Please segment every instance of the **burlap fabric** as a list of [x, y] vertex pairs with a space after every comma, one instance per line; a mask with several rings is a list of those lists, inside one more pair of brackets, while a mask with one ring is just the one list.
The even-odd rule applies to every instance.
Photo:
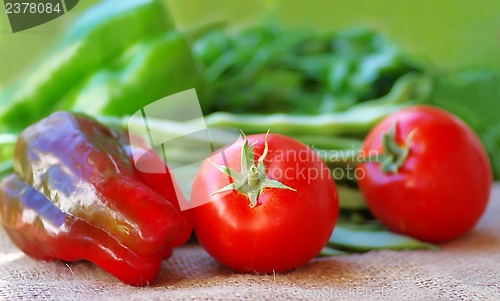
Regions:
[[165, 261], [157, 281], [150, 287], [139, 288], [125, 285], [90, 263], [84, 262], [67, 265], [61, 262], [49, 262], [37, 261], [27, 257], [12, 245], [4, 231], [0, 229], [0, 299], [5, 300], [212, 300], [220, 299], [231, 300], [331, 300], [500, 300], [500, 184], [496, 184], [491, 201], [485, 215], [472, 233], [460, 239], [441, 245], [439, 251], [406, 251], [402, 252], [384, 251], [330, 258], [316, 259], [298, 270], [288, 273], [272, 275], [251, 275], [234, 273], [218, 264], [196, 244], [183, 247], [177, 250], [171, 259]]

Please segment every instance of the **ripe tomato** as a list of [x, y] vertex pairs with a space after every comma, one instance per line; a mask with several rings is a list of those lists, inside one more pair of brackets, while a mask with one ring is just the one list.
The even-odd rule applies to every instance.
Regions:
[[364, 172], [357, 173], [365, 176], [357, 180], [372, 214], [391, 230], [411, 236], [425, 241], [437, 243], [453, 239], [466, 233], [475, 225], [485, 210], [492, 185], [492, 172], [487, 155], [478, 137], [465, 123], [450, 113], [438, 108], [427, 106], [414, 106], [395, 113], [378, 124], [367, 136], [362, 146], [363, 154], [378, 152], [381, 156], [379, 162], [365, 163], [358, 165]]
[[194, 227], [196, 235], [200, 243], [211, 256], [226, 266], [238, 271], [246, 272], [269, 273], [290, 270], [306, 263], [317, 255], [325, 245], [331, 235], [338, 216], [338, 198], [336, 188], [328, 167], [311, 148], [296, 140], [279, 134], [259, 135], [249, 136], [215, 153], [203, 163], [194, 181], [191, 201], [193, 205], [207, 203], [193, 208]]

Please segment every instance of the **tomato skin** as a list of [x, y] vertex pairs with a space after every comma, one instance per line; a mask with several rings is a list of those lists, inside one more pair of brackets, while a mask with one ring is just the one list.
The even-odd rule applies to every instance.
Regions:
[[[254, 208], [249, 207], [249, 200], [247, 196], [234, 190], [222, 195], [212, 194], [227, 184], [227, 176], [220, 172], [207, 159], [202, 165], [193, 185], [192, 203], [211, 201], [206, 204], [193, 208], [194, 230], [200, 243], [210, 255], [224, 265], [238, 271], [245, 272], [270, 273], [290, 270], [306, 263], [317, 255], [328, 241], [338, 217], [338, 198], [336, 188], [328, 168], [312, 149], [294, 139], [276, 134], [268, 134], [269, 151], [264, 162], [269, 178], [277, 180], [294, 189], [267, 188], [262, 191]], [[243, 141], [240, 140], [221, 152], [217, 152], [209, 159], [219, 164], [228, 166], [239, 172]], [[264, 148], [265, 134], [247, 136], [250, 143], [257, 141], [255, 147], [255, 158], [260, 157]], [[315, 177], [307, 177], [296, 172], [301, 169], [319, 172]], [[282, 151], [292, 151], [302, 156], [284, 156]]]
[[383, 172], [378, 163], [366, 163], [358, 165], [364, 172], [364, 176], [358, 180], [362, 192], [372, 213], [390, 230], [408, 235], [426, 241], [436, 243], [447, 241], [461, 236], [473, 228], [486, 209], [492, 185], [492, 170], [487, 154], [475, 133], [461, 120], [444, 110], [429, 106], [414, 106], [395, 113], [378, 124], [367, 136], [361, 148], [366, 155], [371, 151], [383, 152], [381, 135], [387, 132], [397, 122], [395, 137], [398, 144], [405, 144], [408, 136], [414, 129], [414, 135], [410, 143], [410, 153], [397, 174]]

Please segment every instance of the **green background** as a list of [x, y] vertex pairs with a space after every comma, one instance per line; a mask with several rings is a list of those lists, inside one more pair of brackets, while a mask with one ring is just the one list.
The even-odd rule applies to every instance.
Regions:
[[[235, 24], [245, 24], [253, 22], [271, 11], [284, 23], [291, 26], [304, 25], [327, 31], [358, 25], [364, 25], [382, 31], [398, 43], [408, 53], [433, 64], [438, 69], [459, 69], [479, 67], [489, 69], [500, 69], [500, 60], [497, 56], [500, 52], [500, 1], [490, 0], [469, 1], [465, 0], [407, 0], [403, 1], [377, 0], [329, 1], [312, 0], [304, 1], [286, 1], [262, 0], [246, 1], [224, 0], [165, 0], [179, 26], [184, 29], [212, 21], [225, 21]], [[11, 33], [3, 5], [0, 14], [0, 89], [23, 74], [52, 44], [66, 26], [84, 9], [97, 1], [85, 0], [79, 3], [75, 9], [57, 19], [38, 27], [15, 34]]]

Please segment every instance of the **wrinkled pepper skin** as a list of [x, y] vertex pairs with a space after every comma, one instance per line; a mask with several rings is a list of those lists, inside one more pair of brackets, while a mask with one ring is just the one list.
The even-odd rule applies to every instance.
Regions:
[[[14, 157], [14, 173], [4, 179], [0, 185], [0, 219], [6, 231], [16, 245], [28, 255], [42, 260], [61, 260], [71, 262], [85, 259], [93, 262], [125, 283], [133, 285], [146, 285], [152, 282], [158, 273], [162, 260], [170, 256], [174, 247], [182, 244], [190, 237], [192, 224], [187, 213], [181, 213], [178, 207], [174, 186], [166, 165], [155, 153], [144, 150], [145, 155], [140, 158], [151, 164], [164, 164], [168, 173], [147, 175], [138, 173], [130, 156], [128, 140], [122, 132], [110, 129], [83, 115], [59, 112], [31, 126], [22, 132], [16, 145]], [[161, 187], [158, 193], [154, 190]]]

